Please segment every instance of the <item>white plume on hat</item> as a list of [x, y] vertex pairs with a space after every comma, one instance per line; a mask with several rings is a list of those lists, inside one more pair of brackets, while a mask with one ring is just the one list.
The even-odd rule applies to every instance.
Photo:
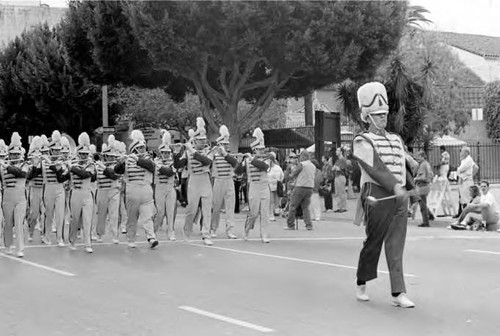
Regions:
[[368, 115], [373, 114], [388, 113], [389, 111], [388, 101], [386, 88], [382, 83], [378, 82], [371, 82], [365, 84], [358, 89], [357, 93], [358, 103], [361, 110], [361, 116], [362, 121], [367, 122]]
[[158, 148], [161, 151], [171, 151], [170, 147], [171, 143], [171, 135], [169, 131], [164, 129], [161, 130], [162, 136], [162, 142]]
[[114, 135], [112, 135], [112, 134], [108, 136], [107, 143], [103, 143], [101, 152], [104, 154], [109, 154], [113, 151], [115, 150], [115, 143], [116, 141]]
[[49, 146], [52, 148], [61, 148], [60, 139], [61, 141], [61, 134], [58, 130], [54, 130], [52, 133], [51, 137], [51, 141]]
[[69, 140], [66, 136], [62, 136], [60, 141], [61, 145], [61, 151], [67, 153], [69, 153], [71, 150], [71, 146]]
[[78, 146], [76, 149], [78, 153], [90, 153], [90, 139], [89, 135], [85, 132], [83, 132], [79, 135], [78, 140]]
[[44, 134], [43, 134], [40, 136], [42, 145], [42, 149], [48, 150], [49, 144], [49, 142], [47, 136]]
[[32, 156], [34, 153], [35, 152], [40, 152], [40, 150], [42, 147], [42, 140], [40, 136], [34, 136], [30, 144], [28, 152], [28, 156]]
[[216, 139], [217, 143], [229, 143], [230, 134], [228, 129], [225, 125], [221, 125], [219, 129], [219, 132], [220, 136]]
[[145, 146], [146, 144], [145, 139], [143, 133], [139, 130], [132, 130], [130, 137], [130, 138], [132, 141], [129, 146], [129, 151], [132, 152], [136, 147], [141, 146]]
[[116, 141], [115, 144], [116, 151], [121, 154], [125, 154], [126, 152], [126, 147], [125, 143], [120, 141]]
[[196, 139], [206, 139], [205, 121], [204, 121], [202, 117], [197, 117], [196, 122], [197, 128], [193, 136]]
[[2, 139], [0, 139], [0, 153], [6, 155], [7, 153], [8, 148], [7, 147], [4, 140]]
[[260, 149], [265, 148], [264, 139], [264, 135], [262, 131], [258, 126], [254, 131], [252, 135], [252, 136], [256, 138], [256, 140], [251, 143], [251, 148], [254, 149]]
[[96, 153], [97, 151], [97, 149], [95, 145], [93, 144], [92, 143], [89, 147], [89, 151], [91, 155], [92, 153], [92, 155]]
[[11, 142], [8, 148], [9, 153], [17, 153], [21, 154], [22, 152], [22, 148], [21, 137], [18, 132], [14, 132], [11, 137]]

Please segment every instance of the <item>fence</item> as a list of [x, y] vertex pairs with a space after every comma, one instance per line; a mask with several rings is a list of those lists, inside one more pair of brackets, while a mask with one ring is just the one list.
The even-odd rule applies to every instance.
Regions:
[[[491, 143], [471, 142], [466, 145], [472, 150], [470, 154], [473, 159], [479, 166], [479, 172], [475, 179], [476, 181], [485, 180], [489, 181], [491, 183], [500, 183], [500, 143]], [[445, 146], [447, 151], [450, 155], [450, 170], [455, 171], [460, 164], [460, 157], [459, 155], [462, 145], [454, 145], [450, 146]], [[432, 146], [428, 153], [428, 160], [436, 174], [438, 171], [441, 159], [441, 154], [439, 146]], [[421, 149], [421, 147], [415, 146], [415, 150]]]

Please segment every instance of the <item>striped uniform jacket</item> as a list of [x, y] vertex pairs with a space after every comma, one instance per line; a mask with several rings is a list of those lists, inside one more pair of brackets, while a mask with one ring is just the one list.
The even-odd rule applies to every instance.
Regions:
[[137, 165], [137, 161], [130, 157], [127, 157], [125, 164], [125, 169], [124, 180], [127, 184], [142, 185], [151, 185], [153, 181], [153, 174], [144, 168]]
[[160, 186], [174, 186], [175, 184], [175, 175], [169, 177], [163, 174], [160, 174], [160, 169], [163, 167], [171, 167], [173, 170], [173, 159], [170, 159], [172, 158], [164, 160], [160, 159], [156, 159], [155, 161], [156, 165], [155, 172], [155, 185]]
[[119, 187], [119, 183], [118, 179], [113, 179], [109, 177], [104, 173], [105, 169], [109, 169], [113, 170], [113, 168], [111, 167], [104, 167], [100, 165], [96, 165], [97, 179], [97, 185], [98, 189], [108, 190], [113, 189], [118, 189]]
[[47, 161], [42, 161], [42, 175], [44, 183], [45, 184], [55, 184], [60, 183], [57, 181], [57, 177], [56, 173], [49, 167], [53, 164], [46, 162]]
[[234, 170], [232, 166], [223, 156], [215, 153], [214, 158], [212, 165], [212, 176], [215, 178], [225, 179], [232, 178], [234, 174]]
[[[30, 180], [29, 185], [32, 187], [39, 188], [43, 188], [44, 184], [44, 180], [43, 173], [37, 175]], [[38, 167], [32, 166], [31, 165], [31, 169], [35, 169]]]
[[[72, 185], [74, 190], [83, 190], [81, 191], [87, 190], [91, 191], [91, 176], [83, 178], [81, 177], [77, 174], [70, 170], [71, 172], [70, 176], [71, 178]], [[86, 170], [88, 172], [88, 168], [92, 168], [96, 169], [93, 167], [93, 163], [89, 165], [85, 166], [77, 166], [77, 168], [81, 168]]]
[[[268, 183], [268, 175], [267, 171], [263, 171], [257, 168], [256, 166], [252, 165], [250, 160], [246, 158], [246, 167], [247, 179], [249, 183], [253, 183], [266, 184]], [[255, 159], [260, 160], [257, 156]]]
[[[10, 166], [6, 168], [2, 168], [2, 175], [1, 173], [3, 191], [11, 190], [16, 189], [24, 189], [25, 191], [26, 185], [26, 177], [19, 177], [8, 171], [11, 166]], [[20, 166], [15, 166], [15, 168], [27, 171], [27, 165], [23, 162]]]
[[199, 175], [210, 172], [210, 168], [211, 167], [202, 165], [202, 163], [197, 160], [193, 157], [194, 153], [188, 153], [187, 156], [188, 168], [189, 174]]
[[[397, 182], [405, 186], [406, 180], [406, 170], [405, 161], [406, 159], [403, 144], [401, 138], [397, 135], [392, 133], [388, 133], [384, 136], [368, 132], [366, 132], [361, 134], [362, 137], [369, 141], [372, 145], [376, 154], [381, 161], [393, 175]], [[372, 182], [380, 185], [379, 181], [375, 181], [367, 174], [362, 174], [361, 185], [367, 182]]]

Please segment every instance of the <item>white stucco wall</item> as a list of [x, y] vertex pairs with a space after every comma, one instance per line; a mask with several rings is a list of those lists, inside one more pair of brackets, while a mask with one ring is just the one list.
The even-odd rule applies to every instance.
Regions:
[[492, 60], [487, 60], [481, 56], [450, 46], [449, 48], [455, 53], [464, 64], [478, 75], [481, 79], [487, 83], [498, 80], [500, 80], [500, 59]]

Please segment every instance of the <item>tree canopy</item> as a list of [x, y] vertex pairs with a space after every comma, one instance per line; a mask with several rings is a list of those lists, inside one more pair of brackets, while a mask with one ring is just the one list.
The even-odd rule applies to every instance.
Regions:
[[[243, 134], [260, 119], [275, 97], [298, 97], [317, 88], [349, 78], [358, 79], [371, 77], [384, 58], [396, 47], [405, 23], [407, 2], [395, 1], [352, 2], [348, 1], [195, 1], [118, 1], [114, 2], [95, 1], [91, 2], [71, 2], [65, 26], [65, 40], [74, 63], [91, 72], [98, 66], [101, 81], [117, 81], [127, 84], [146, 85], [176, 89], [180, 95], [191, 90], [197, 94], [201, 103], [203, 116], [213, 130], [218, 129], [217, 119], [209, 112], [215, 108], [221, 121], [227, 125], [233, 134]], [[243, 99], [253, 104], [245, 114], [237, 114], [238, 106]]]
[[494, 139], [500, 139], [500, 81], [497, 81], [490, 83], [486, 86], [485, 97], [485, 102], [484, 111], [486, 122], [486, 126], [489, 138]]
[[49, 133], [56, 128], [76, 137], [81, 131], [91, 131], [100, 124], [100, 89], [80, 75], [75, 69], [68, 64], [65, 49], [58, 35], [57, 28], [51, 29], [46, 25], [40, 25], [14, 39], [0, 53], [0, 125], [3, 130], [9, 132], [18, 131], [25, 140], [28, 135]]

